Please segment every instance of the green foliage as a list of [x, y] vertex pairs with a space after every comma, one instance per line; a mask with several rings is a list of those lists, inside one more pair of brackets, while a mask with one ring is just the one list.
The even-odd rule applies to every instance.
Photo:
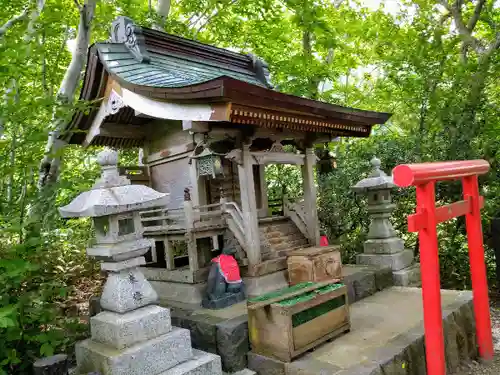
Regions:
[[[146, 0], [120, 1], [98, 1], [92, 31], [92, 42], [107, 39], [111, 21], [119, 14], [127, 15], [143, 26], [160, 25], [168, 32], [244, 52], [252, 52], [269, 62], [273, 82], [281, 91], [337, 104], [394, 113], [387, 125], [375, 127], [373, 138], [358, 140], [344, 140], [328, 145], [336, 153], [338, 167], [331, 175], [318, 176], [319, 214], [323, 226], [344, 248], [344, 261], [352, 262], [362, 247], [368, 223], [364, 198], [355, 196], [349, 188], [370, 171], [369, 160], [376, 155], [387, 172], [400, 163], [471, 158], [485, 158], [492, 164], [491, 172], [480, 181], [487, 204], [483, 212], [489, 276], [492, 276], [489, 222], [500, 210], [499, 152], [500, 148], [500, 87], [498, 83], [500, 60], [497, 47], [484, 55], [495, 39], [500, 18], [500, 7], [493, 1], [487, 1], [471, 34], [485, 50], [476, 49], [457, 33], [450, 15], [430, 0], [405, 1], [401, 11], [390, 14], [381, 10], [369, 10], [354, 2], [319, 0], [180, 0], [173, 2], [169, 18], [161, 20]], [[89, 221], [61, 221], [56, 209], [90, 187], [98, 174], [94, 161], [96, 150], [67, 147], [64, 151], [64, 163], [58, 183], [41, 197], [37, 190], [38, 164], [43, 154], [56, 99], [55, 94], [72, 57], [66, 43], [75, 38], [79, 19], [74, 0], [48, 0], [32, 32], [28, 33], [28, 20], [15, 23], [0, 40], [0, 229], [0, 371], [11, 374], [26, 373], [33, 358], [69, 349], [81, 330], [72, 319], [65, 317], [68, 301], [73, 301], [82, 281], [97, 277], [96, 266], [85, 258], [85, 248], [91, 235]], [[464, 288], [470, 287], [464, 224], [461, 219], [439, 226], [442, 286]], [[293, 166], [269, 166], [266, 171], [270, 200], [302, 196], [300, 170]], [[406, 241], [406, 247], [418, 250], [417, 237], [406, 232], [406, 216], [415, 210], [415, 198], [413, 189], [401, 189], [393, 193], [397, 207], [392, 223]], [[438, 203], [443, 204], [460, 199], [460, 187], [455, 184], [439, 184], [436, 194]], [[10, 1], [0, 8], [0, 25], [21, 12], [28, 2]], [[69, 103], [58, 109], [58, 114], [69, 120], [75, 107], [89, 103]], [[476, 1], [463, 3], [462, 15], [467, 22], [473, 14]], [[135, 164], [135, 151], [122, 154], [122, 162]]]

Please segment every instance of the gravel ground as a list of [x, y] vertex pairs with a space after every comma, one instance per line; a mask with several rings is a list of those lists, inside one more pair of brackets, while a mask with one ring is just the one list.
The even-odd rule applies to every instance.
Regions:
[[500, 301], [497, 297], [495, 302], [491, 309], [492, 329], [495, 351], [495, 355], [494, 359], [491, 363], [485, 364], [479, 363], [475, 361], [463, 365], [460, 371], [456, 372], [455, 375], [500, 375]]

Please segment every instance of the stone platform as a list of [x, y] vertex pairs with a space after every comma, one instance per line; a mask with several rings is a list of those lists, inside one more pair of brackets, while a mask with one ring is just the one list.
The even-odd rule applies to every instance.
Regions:
[[[170, 281], [165, 278], [162, 279], [161, 276], [166, 274], [165, 270], [146, 269], [145, 274], [153, 287], [158, 294], [160, 299], [168, 303], [173, 303], [190, 304], [194, 307], [202, 304], [206, 289], [207, 283], [203, 282], [191, 284], [191, 283], [176, 282]], [[243, 277], [246, 294], [251, 297], [266, 293], [278, 289], [288, 287], [288, 280], [287, 271], [283, 270], [261, 276], [251, 277]]]
[[[248, 334], [246, 300], [228, 308], [217, 310], [204, 309], [197, 305], [168, 301], [162, 301], [163, 305], [171, 308], [172, 324], [190, 330], [192, 344], [194, 348], [217, 354], [221, 357], [223, 370], [227, 372], [233, 372], [241, 370], [247, 367], [247, 354], [250, 349]], [[344, 282], [348, 289], [348, 296], [350, 304], [372, 295], [377, 292], [393, 285], [392, 269], [372, 266], [346, 265], [343, 268]], [[283, 286], [270, 283], [267, 288], [273, 285], [277, 289]]]
[[[351, 305], [351, 331], [331, 342], [326, 343], [288, 364], [273, 359], [250, 353], [248, 367], [261, 375], [383, 375], [422, 375], [426, 373], [425, 360], [422, 300], [420, 288], [392, 287]], [[442, 290], [442, 300], [447, 367], [449, 374], [458, 367], [461, 361], [476, 358], [477, 354], [471, 292]]]

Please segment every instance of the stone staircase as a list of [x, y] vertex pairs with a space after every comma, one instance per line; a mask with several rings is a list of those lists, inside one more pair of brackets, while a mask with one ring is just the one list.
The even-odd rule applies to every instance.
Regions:
[[292, 251], [301, 248], [309, 246], [308, 240], [304, 236], [290, 219], [285, 217], [278, 217], [262, 219], [259, 223], [259, 227], [261, 247], [262, 261], [266, 261], [286, 258], [287, 254]]

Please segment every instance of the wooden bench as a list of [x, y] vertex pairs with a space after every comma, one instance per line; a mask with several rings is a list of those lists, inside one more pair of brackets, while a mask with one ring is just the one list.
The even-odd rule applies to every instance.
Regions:
[[287, 362], [326, 341], [342, 334], [350, 330], [349, 311], [347, 296], [347, 289], [344, 284], [332, 281], [318, 283], [312, 282], [301, 283], [291, 287], [250, 299], [247, 301], [248, 312], [249, 336], [253, 352]]

